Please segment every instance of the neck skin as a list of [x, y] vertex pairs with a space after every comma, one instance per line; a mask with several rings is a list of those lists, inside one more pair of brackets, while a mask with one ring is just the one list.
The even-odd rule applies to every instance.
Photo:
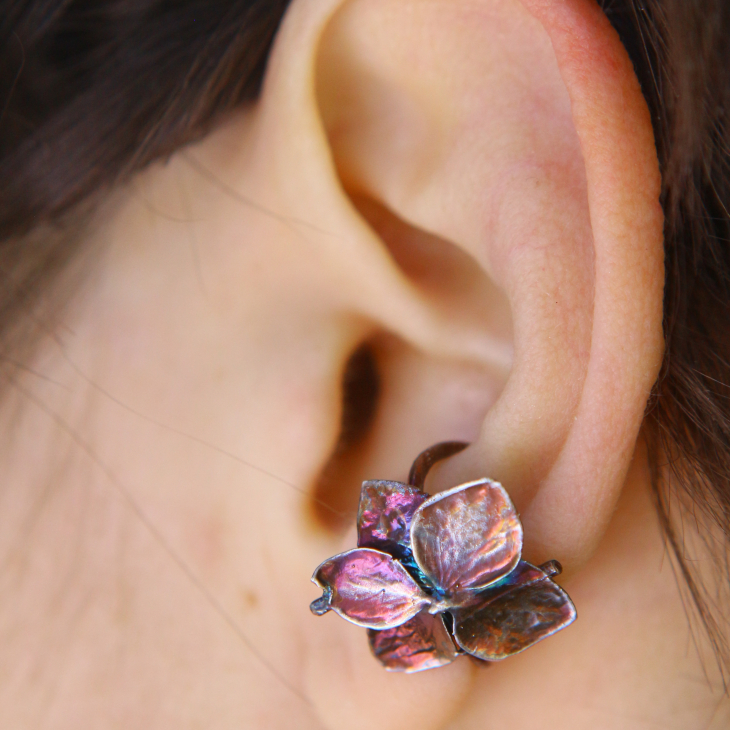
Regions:
[[[308, 577], [321, 556], [355, 544], [351, 534], [331, 533], [314, 522], [307, 494], [331, 448], [339, 417], [339, 381], [342, 359], [370, 333], [365, 322], [340, 314], [334, 304], [347, 296], [339, 270], [322, 265], [320, 233], [239, 202], [200, 171], [211, 168], [225, 184], [232, 165], [248, 155], [248, 116], [242, 112], [201, 145], [144, 174], [107, 206], [88, 235], [87, 246], [97, 252], [72, 303], [53, 320], [53, 337], [43, 338], [27, 368], [14, 373], [2, 409], [0, 541], [3, 579], [0, 721], [3, 727], [292, 728], [337, 727], [311, 696], [317, 672], [328, 671], [328, 683], [367, 681], [371, 699], [349, 692], [338, 709], [341, 727], [357, 727], [372, 705], [398, 702], [390, 694], [416, 686], [421, 700], [410, 705], [404, 728], [560, 727], [564, 728], [725, 728], [728, 716], [706, 649], [692, 638], [651, 502], [645, 451], [639, 443], [615, 513], [594, 557], [565, 584], [578, 608], [580, 620], [568, 630], [520, 656], [484, 671], [466, 661], [410, 679], [372, 670], [363, 632], [332, 617], [317, 620], [306, 608], [316, 592]], [[373, 477], [400, 478], [419, 447], [406, 442], [397, 458], [385, 448], [361, 448], [357, 471]], [[388, 361], [426, 387], [440, 388], [437, 368], [426, 374], [404, 345], [392, 345], [382, 376], [389, 384]], [[468, 396], [479, 377], [466, 371], [456, 378], [452, 397]], [[425, 424], [412, 440], [431, 438], [434, 413], [415, 414]], [[465, 410], [459, 436], [473, 433], [475, 416]], [[236, 190], [253, 193], [256, 179], [237, 178]], [[328, 656], [325, 671], [312, 664], [318, 651]], [[371, 439], [387, 426], [376, 421]]]

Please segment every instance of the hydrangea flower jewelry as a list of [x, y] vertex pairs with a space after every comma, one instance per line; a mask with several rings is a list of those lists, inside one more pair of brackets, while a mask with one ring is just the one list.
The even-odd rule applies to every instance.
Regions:
[[521, 560], [523, 528], [508, 494], [500, 484], [487, 478], [464, 484], [430, 497], [422, 489], [428, 469], [437, 461], [463, 449], [467, 444], [447, 441], [424, 451], [412, 465], [408, 484], [379, 480], [363, 482], [358, 515], [358, 548], [334, 556], [317, 567], [312, 579], [324, 592], [309, 608], [318, 616], [332, 610], [354, 624], [368, 628], [369, 643], [376, 658], [390, 671], [414, 672], [446, 665], [463, 653], [491, 663], [520, 652], [574, 622], [577, 612], [568, 594], [551, 579], [563, 569], [554, 559], [538, 567]]

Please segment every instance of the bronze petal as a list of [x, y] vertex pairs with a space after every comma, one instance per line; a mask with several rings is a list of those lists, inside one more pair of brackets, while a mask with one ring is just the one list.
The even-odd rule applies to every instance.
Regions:
[[521, 560], [519, 565], [504, 581], [480, 594], [484, 599], [480, 606], [452, 610], [455, 623], [454, 637], [458, 645], [471, 655], [486, 661], [498, 661], [520, 652], [571, 624], [577, 617], [575, 608], [567, 593], [541, 570]]

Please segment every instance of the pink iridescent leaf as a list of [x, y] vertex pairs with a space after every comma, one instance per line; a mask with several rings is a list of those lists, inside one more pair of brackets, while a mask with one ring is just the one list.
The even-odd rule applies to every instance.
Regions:
[[472, 601], [472, 591], [484, 588], [510, 572], [519, 562], [522, 546], [522, 527], [514, 507], [507, 493], [499, 483], [486, 479], [459, 486], [430, 498], [416, 511], [411, 526], [411, 543], [415, 560], [424, 573], [447, 597], [452, 605], [457, 606]]
[[441, 615], [432, 615], [426, 612], [421, 612], [407, 622], [395, 628], [381, 631], [368, 630], [368, 638], [372, 652], [388, 671], [396, 671], [412, 673], [449, 664], [457, 658], [458, 652], [445, 626]]
[[454, 639], [468, 653], [485, 661], [498, 661], [524, 650], [571, 624], [577, 617], [575, 606], [565, 591], [548, 577], [541, 569], [520, 560], [519, 566], [503, 581], [480, 594], [483, 602], [477, 606], [452, 611], [455, 624]]
[[315, 571], [312, 580], [324, 590], [325, 595], [313, 604], [313, 610], [318, 613], [331, 609], [357, 625], [377, 629], [393, 628], [409, 620], [431, 602], [401, 564], [385, 553], [372, 549], [360, 548], [337, 555], [322, 563]]
[[410, 551], [410, 526], [413, 516], [417, 509], [429, 496], [417, 487], [398, 482], [379, 480], [363, 481], [358, 514], [358, 546], [379, 549], [400, 557], [405, 553]]

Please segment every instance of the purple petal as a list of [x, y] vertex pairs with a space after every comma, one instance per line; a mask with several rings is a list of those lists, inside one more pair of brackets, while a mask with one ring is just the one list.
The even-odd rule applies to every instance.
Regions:
[[445, 665], [451, 663], [459, 654], [445, 626], [441, 615], [432, 615], [426, 612], [421, 612], [407, 622], [395, 628], [381, 631], [368, 630], [369, 643], [374, 655], [385, 667], [388, 671], [401, 671], [407, 673], [412, 673]]
[[372, 549], [355, 549], [335, 556], [324, 562], [316, 569], [312, 580], [326, 592], [323, 598], [316, 601], [316, 612], [323, 613], [328, 607], [353, 623], [370, 628], [381, 629], [393, 628], [409, 620], [426, 606], [430, 604], [430, 600], [404, 568], [389, 555]]
[[484, 601], [480, 606], [453, 611], [455, 626], [454, 637], [458, 645], [471, 655], [486, 661], [498, 661], [520, 652], [571, 624], [577, 617], [575, 607], [566, 592], [555, 583], [541, 570], [521, 560], [517, 569], [498, 585], [488, 589], [482, 594]]
[[417, 487], [394, 481], [373, 480], [363, 482], [358, 513], [358, 546], [379, 549], [401, 557], [410, 550], [410, 524], [416, 510], [429, 496]]
[[487, 479], [459, 486], [430, 498], [417, 511], [412, 521], [411, 540], [414, 557], [424, 574], [445, 594], [452, 604], [458, 606], [471, 600], [470, 592], [487, 586], [512, 571], [519, 561], [522, 545], [522, 527], [514, 507], [507, 493], [499, 483]]

